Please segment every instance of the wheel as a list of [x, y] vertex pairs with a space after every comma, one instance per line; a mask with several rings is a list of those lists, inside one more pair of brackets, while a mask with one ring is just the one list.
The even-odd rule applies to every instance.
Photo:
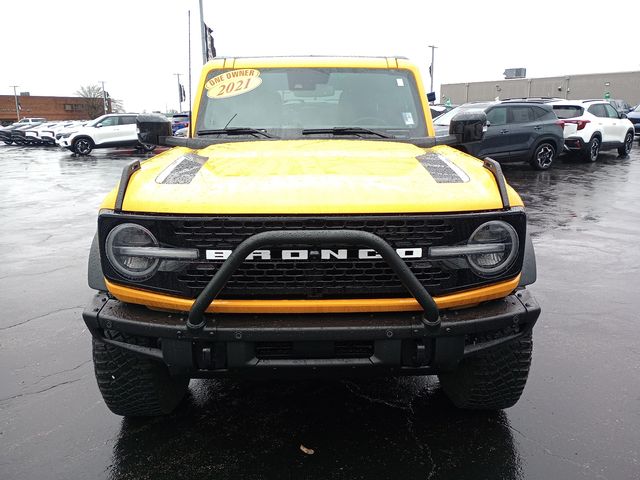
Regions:
[[93, 141], [89, 138], [85, 137], [82, 137], [75, 140], [72, 147], [74, 152], [80, 155], [89, 155], [93, 149], [94, 145]]
[[598, 161], [597, 160], [600, 150], [601, 141], [599, 137], [593, 136], [587, 145], [585, 149], [582, 154], [583, 161], [592, 162]]
[[4, 140], [4, 143], [7, 145], [11, 145], [13, 142], [10, 140]]
[[496, 410], [511, 407], [519, 400], [526, 383], [531, 362], [532, 346], [532, 335], [529, 331], [525, 336], [501, 346], [495, 347], [466, 358], [459, 364], [456, 370], [439, 374], [440, 383], [445, 393], [458, 408], [480, 410]]
[[627, 156], [630, 152], [632, 148], [634, 135], [630, 130], [626, 135], [622, 146], [618, 148], [618, 152], [619, 156]]
[[[187, 391], [189, 379], [184, 377], [170, 377], [167, 367], [161, 362], [139, 356], [115, 346], [104, 343], [93, 338], [93, 358], [95, 373], [99, 389], [108, 408], [115, 414], [125, 416], [154, 416], [167, 414], [174, 410], [183, 398]], [[146, 339], [128, 336], [118, 332], [105, 331], [106, 338], [146, 346], [151, 346], [150, 339]]]
[[551, 165], [555, 157], [556, 150], [554, 146], [550, 143], [544, 142], [537, 147], [530, 161], [530, 165], [535, 169], [540, 170], [547, 170]]

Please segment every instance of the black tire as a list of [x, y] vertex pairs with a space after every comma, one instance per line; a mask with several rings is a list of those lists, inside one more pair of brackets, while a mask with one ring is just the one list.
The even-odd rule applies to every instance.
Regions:
[[11, 145], [13, 142], [10, 140], [4, 140], [4, 143], [7, 145]]
[[80, 155], [89, 155], [94, 147], [94, 142], [90, 138], [86, 137], [81, 137], [73, 141], [72, 150], [76, 153]]
[[556, 147], [552, 143], [548, 142], [543, 142], [536, 148], [533, 155], [530, 160], [530, 164], [534, 169], [541, 170], [545, 170], [549, 169], [556, 155]]
[[[155, 416], [168, 414], [173, 411], [187, 393], [189, 379], [184, 377], [170, 377], [167, 367], [161, 362], [139, 356], [115, 346], [98, 341], [94, 337], [93, 342], [93, 357], [95, 374], [100, 391], [107, 406], [113, 413], [123, 416]], [[105, 331], [106, 338], [139, 345], [150, 346], [150, 340], [136, 337], [131, 337], [118, 332]]]
[[586, 146], [582, 153], [582, 159], [587, 162], [596, 162], [600, 152], [601, 141], [598, 136], [593, 136], [590, 141]]
[[626, 135], [622, 146], [618, 148], [618, 152], [619, 156], [627, 156], [630, 152], [632, 148], [634, 135], [633, 136], [633, 132], [629, 131]]
[[440, 383], [445, 393], [457, 408], [479, 410], [498, 410], [513, 406], [519, 399], [524, 389], [527, 380], [531, 362], [532, 348], [532, 336], [530, 331], [519, 339], [498, 347], [493, 348], [464, 359], [454, 371], [439, 374]]

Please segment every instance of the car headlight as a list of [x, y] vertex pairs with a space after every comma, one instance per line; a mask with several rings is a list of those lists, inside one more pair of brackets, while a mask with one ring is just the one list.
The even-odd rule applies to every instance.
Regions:
[[142, 255], [140, 253], [150, 248], [158, 248], [158, 241], [148, 229], [140, 225], [129, 223], [125, 223], [117, 226], [110, 231], [106, 240], [106, 254], [109, 261], [113, 268], [119, 273], [128, 279], [141, 281], [147, 279], [153, 275], [157, 269], [160, 261], [158, 257]]
[[471, 235], [466, 245], [450, 246], [438, 246], [429, 248], [429, 258], [434, 259], [447, 259], [464, 257], [471, 268], [479, 275], [485, 277], [497, 275], [506, 271], [513, 263], [517, 257], [519, 248], [519, 242], [517, 233], [511, 225], [503, 221], [495, 220], [480, 225]]
[[517, 256], [519, 247], [518, 234], [510, 224], [498, 220], [487, 222], [478, 227], [469, 238], [468, 245], [471, 247], [476, 246], [480, 248], [485, 248], [485, 252], [473, 253], [467, 255], [467, 259], [472, 268], [479, 274], [484, 276], [500, 274], [509, 268]]

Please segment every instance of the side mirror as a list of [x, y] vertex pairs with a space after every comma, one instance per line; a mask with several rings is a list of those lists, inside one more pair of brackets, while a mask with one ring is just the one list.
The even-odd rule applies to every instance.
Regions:
[[622, 119], [626, 119], [627, 117], [628, 116], [624, 113], [620, 113], [619, 117]]
[[162, 115], [152, 114], [146, 114], [136, 116], [136, 121], [138, 137], [139, 142], [145, 144], [158, 145], [162, 145], [161, 141], [161, 137], [170, 137], [172, 134], [171, 121]]
[[449, 131], [450, 135], [455, 135], [459, 144], [481, 141], [487, 126], [487, 118], [485, 112], [462, 112], [457, 115], [451, 120]]
[[99, 123], [95, 125], [95, 128], [100, 128], [102, 127], [102, 123]]

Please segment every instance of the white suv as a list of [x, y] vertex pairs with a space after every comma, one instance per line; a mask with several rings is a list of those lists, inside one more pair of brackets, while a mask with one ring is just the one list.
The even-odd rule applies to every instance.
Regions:
[[58, 145], [80, 155], [88, 155], [94, 148], [125, 147], [134, 147], [146, 151], [151, 151], [156, 147], [149, 145], [145, 145], [138, 142], [136, 120], [137, 114], [106, 114], [76, 129], [73, 128], [61, 135], [57, 141]]
[[557, 116], [564, 124], [565, 149], [570, 151], [579, 153], [585, 161], [595, 162], [601, 150], [617, 148], [620, 156], [627, 156], [632, 147], [634, 136], [634, 128], [632, 122], [627, 119], [625, 115], [620, 113], [606, 100], [560, 100], [549, 102]]

